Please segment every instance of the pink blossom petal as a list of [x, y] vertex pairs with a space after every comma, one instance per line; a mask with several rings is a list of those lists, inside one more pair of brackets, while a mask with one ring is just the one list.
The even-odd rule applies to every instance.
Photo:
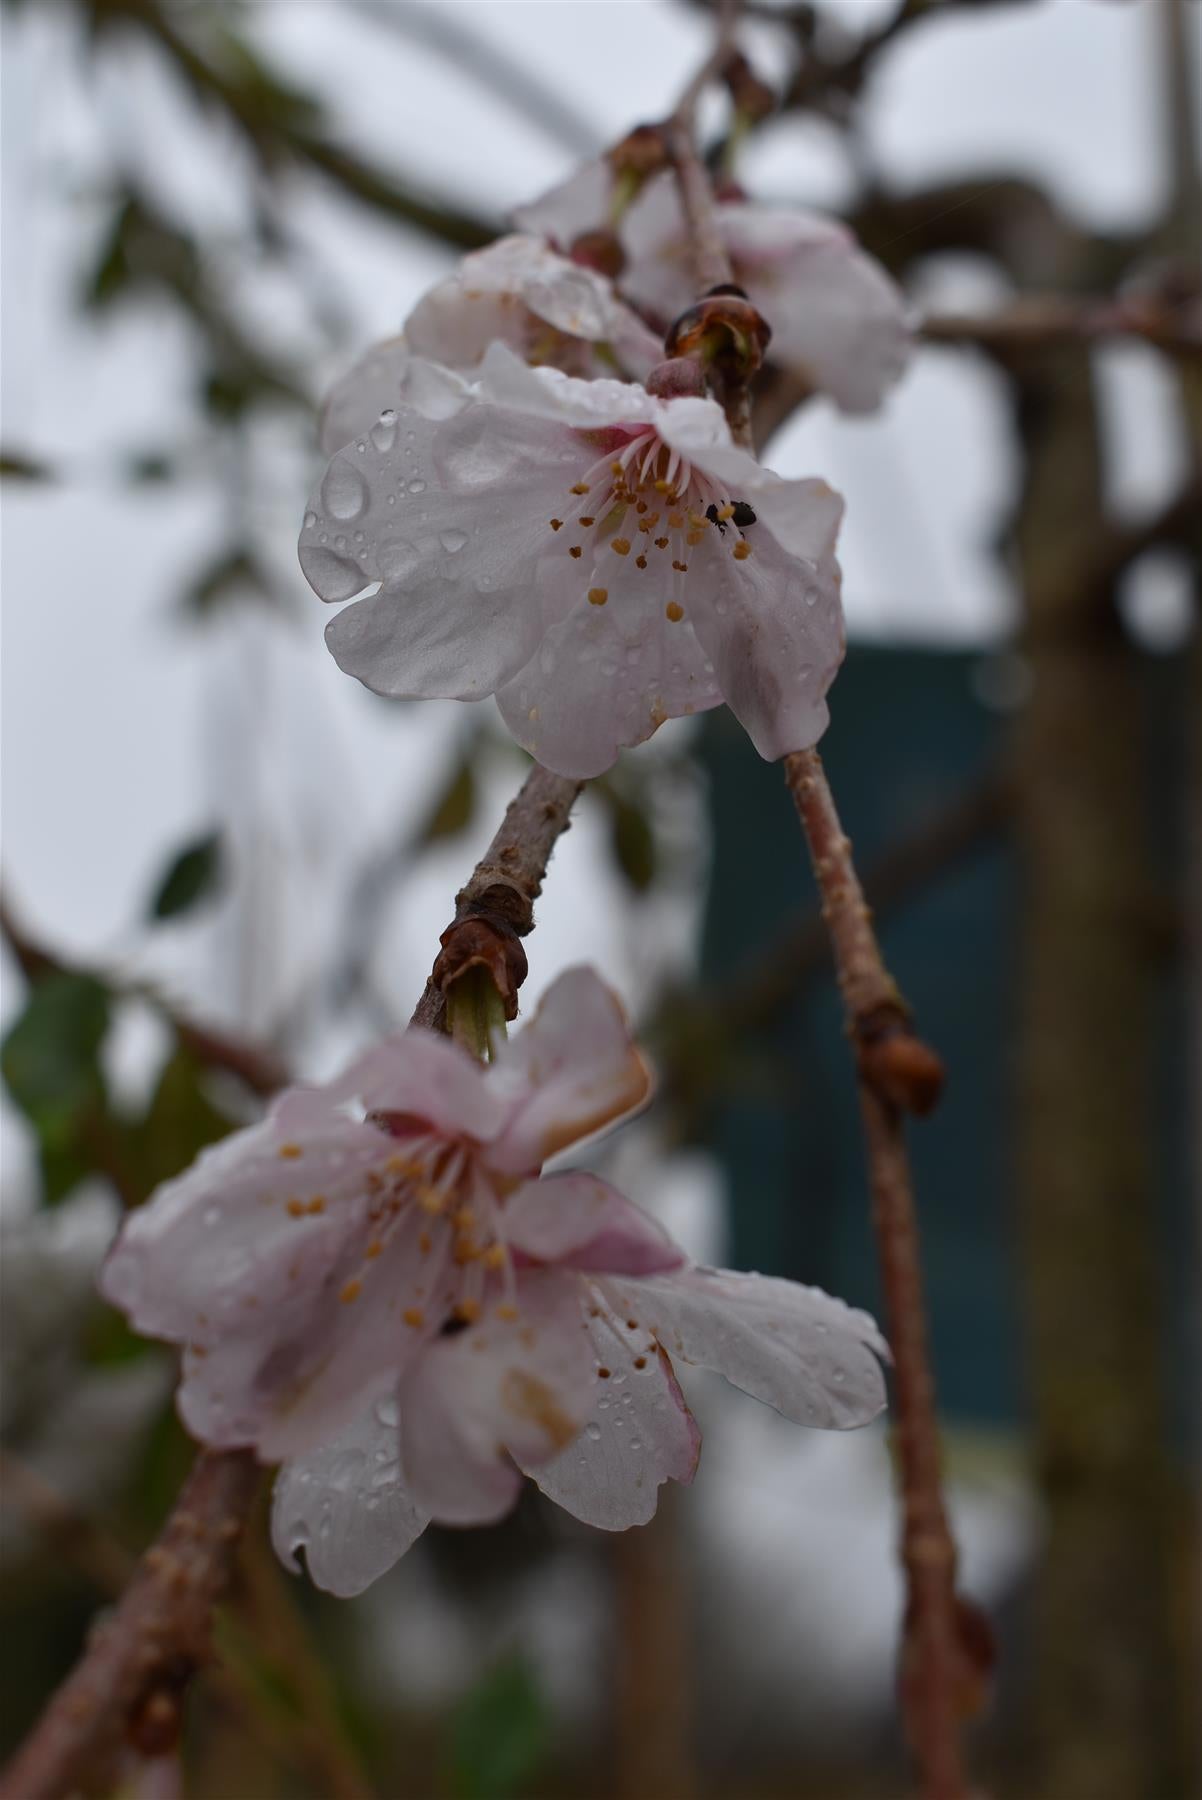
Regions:
[[527, 204], [514, 210], [512, 218], [521, 231], [544, 236], [566, 251], [578, 236], [604, 222], [608, 215], [613, 187], [613, 170], [606, 159], [597, 158], [580, 165], [570, 176]]
[[[496, 694], [501, 713], [512, 735], [543, 765], [569, 777], [588, 779], [611, 767], [622, 748], [645, 742], [666, 719], [696, 714], [720, 704], [723, 697], [709, 658], [677, 611], [669, 615], [672, 575], [635, 567], [633, 555], [620, 558], [610, 552], [600, 565], [582, 563], [575, 601], [569, 614], [546, 633], [530, 661]], [[607, 595], [603, 604], [589, 600], [589, 592]]]
[[325, 641], [338, 666], [373, 692], [389, 698], [441, 698], [471, 701], [485, 698], [511, 679], [536, 647], [541, 627], [525, 587], [487, 594], [435, 575], [416, 587], [388, 586], [342, 610], [325, 628]]
[[736, 562], [730, 547], [713, 531], [696, 550], [689, 591], [689, 618], [699, 643], [711, 658], [725, 699], [762, 756], [770, 760], [812, 746], [824, 732], [829, 719], [825, 697], [842, 661], [845, 645], [837, 563], [811, 564], [785, 553], [765, 524], [748, 527], [749, 557]]
[[672, 1357], [714, 1369], [735, 1385], [802, 1425], [843, 1430], [864, 1424], [880, 1412], [886, 1401], [881, 1359], [888, 1356], [886, 1344], [871, 1317], [816, 1289], [776, 1278], [696, 1267], [669, 1275], [636, 1279], [604, 1278], [598, 1282], [616, 1312], [626, 1318], [633, 1333], [652, 1333]]
[[510, 1248], [540, 1262], [559, 1264], [581, 1270], [610, 1271], [642, 1276], [683, 1266], [684, 1255], [658, 1223], [601, 1178], [585, 1171], [572, 1171], [528, 1181], [506, 1200], [503, 1216], [504, 1239]]
[[[224, 1317], [221, 1330], [200, 1329], [185, 1351], [179, 1397], [180, 1414], [194, 1437], [221, 1446], [254, 1443], [264, 1460], [275, 1461], [307, 1452], [338, 1431], [348, 1414], [394, 1388], [400, 1370], [451, 1307], [452, 1283], [446, 1267], [450, 1236], [444, 1224], [427, 1231], [426, 1217], [413, 1209], [377, 1240], [367, 1226], [341, 1240], [336, 1258], [324, 1273], [307, 1269], [300, 1259], [288, 1265], [289, 1285], [274, 1304], [265, 1309], [253, 1294], [245, 1295], [243, 1310]], [[436, 1246], [428, 1255], [421, 1254], [417, 1243], [422, 1234]]]
[[322, 1281], [335, 1265], [345, 1241], [361, 1229], [365, 1213], [364, 1178], [391, 1154], [388, 1139], [372, 1127], [339, 1117], [303, 1142], [283, 1142], [275, 1118], [229, 1137], [204, 1152], [187, 1172], [160, 1188], [149, 1203], [129, 1215], [100, 1275], [100, 1290], [109, 1301], [125, 1310], [136, 1330], [177, 1342], [210, 1342], [255, 1307], [268, 1312], [296, 1289]]
[[345, 1072], [321, 1091], [336, 1101], [357, 1100], [367, 1112], [394, 1111], [415, 1115], [449, 1136], [463, 1135], [486, 1141], [500, 1130], [506, 1118], [505, 1100], [496, 1094], [485, 1070], [469, 1053], [444, 1035], [419, 1029], [411, 1029], [378, 1042], [351, 1063]]
[[296, 1552], [303, 1549], [308, 1573], [317, 1587], [343, 1597], [358, 1595], [389, 1569], [413, 1544], [429, 1522], [409, 1495], [400, 1471], [396, 1402], [389, 1397], [364, 1410], [345, 1430], [311, 1454], [285, 1464], [275, 1479], [270, 1532], [275, 1551], [288, 1568], [299, 1569]]
[[623, 353], [628, 373], [643, 377], [662, 356], [662, 345], [617, 297], [608, 279], [559, 255], [537, 237], [512, 234], [463, 259], [454, 273], [423, 296], [405, 323], [406, 336], [415, 353], [458, 369], [478, 365], [493, 340], [505, 342], [525, 360], [562, 368], [579, 376], [605, 372], [596, 347], [605, 345]]
[[522, 1276], [518, 1289], [518, 1318], [504, 1321], [493, 1313], [459, 1334], [437, 1338], [419, 1357], [403, 1381], [400, 1394], [402, 1463], [414, 1499], [433, 1519], [446, 1524], [480, 1524], [502, 1517], [515, 1500], [521, 1478], [511, 1456], [526, 1465], [538, 1465], [565, 1447], [585, 1423], [593, 1389], [592, 1363], [585, 1334], [581, 1279], [550, 1271]]
[[[260, 1360], [250, 1392], [250, 1403], [256, 1410], [255, 1441], [264, 1460], [274, 1461], [300, 1454], [325, 1441], [354, 1410], [394, 1390], [399, 1375], [450, 1311], [455, 1284], [447, 1263], [448, 1228], [412, 1207], [382, 1242], [380, 1254], [371, 1257], [362, 1243], [355, 1247], [323, 1290], [309, 1296], [309, 1309], [299, 1331], [277, 1334], [270, 1354]], [[423, 1253], [421, 1243], [432, 1241], [434, 1247]]]
[[815, 387], [828, 394], [849, 414], [873, 411], [904, 370], [912, 346], [901, 292], [877, 261], [860, 250], [853, 235], [836, 221], [799, 210], [728, 203], [719, 210], [719, 227], [750, 297], [772, 326], [772, 356], [806, 374]]
[[385, 411], [395, 410], [401, 405], [402, 385], [411, 361], [410, 350], [403, 337], [398, 336], [375, 345], [333, 385], [322, 409], [319, 428], [319, 439], [322, 450], [329, 456], [361, 436], [365, 436]]
[[585, 1523], [606, 1530], [621, 1530], [648, 1522], [656, 1510], [659, 1486], [669, 1479], [685, 1484], [692, 1482], [700, 1453], [701, 1435], [680, 1390], [667, 1355], [645, 1332], [636, 1336], [626, 1330], [625, 1323], [595, 1309], [589, 1319], [589, 1334], [595, 1359], [592, 1415], [574, 1442], [550, 1460], [528, 1470], [544, 1494]]
[[490, 1072], [490, 1081], [510, 1107], [509, 1122], [488, 1152], [490, 1166], [521, 1173], [537, 1170], [550, 1156], [642, 1105], [651, 1091], [652, 1077], [632, 1038], [627, 1019], [615, 995], [590, 968], [565, 970], [545, 993], [532, 1019], [503, 1047]]

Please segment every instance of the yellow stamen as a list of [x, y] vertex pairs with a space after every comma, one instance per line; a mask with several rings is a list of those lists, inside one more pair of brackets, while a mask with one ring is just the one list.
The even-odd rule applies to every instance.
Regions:
[[281, 1159], [288, 1160], [299, 1159], [303, 1154], [301, 1146], [294, 1143], [287, 1143], [279, 1146], [278, 1155]]
[[581, 482], [571, 486], [569, 490], [572, 494], [583, 495], [587, 494], [590, 490], [588, 482]]
[[493, 1243], [484, 1254], [484, 1262], [486, 1267], [494, 1271], [498, 1271], [504, 1267], [507, 1259], [506, 1252], [503, 1246], [498, 1243]]
[[579, 559], [583, 554], [581, 546], [572, 546], [569, 551], [570, 556], [574, 558]]
[[420, 1329], [424, 1323], [425, 1316], [421, 1308], [411, 1306], [402, 1311], [402, 1321], [408, 1326], [415, 1329]]
[[515, 1321], [519, 1315], [517, 1307], [504, 1301], [496, 1307], [496, 1317], [506, 1322]]
[[346, 1283], [339, 1293], [339, 1300], [344, 1304], [353, 1303], [358, 1297], [362, 1290], [362, 1282], [357, 1279], [352, 1279]]
[[684, 609], [675, 601], [670, 601], [665, 608], [667, 618], [672, 622], [678, 622], [684, 617]]
[[612, 548], [615, 553], [624, 556], [629, 554], [631, 547], [629, 539], [615, 537], [612, 541]]
[[601, 587], [593, 587], [588, 590], [588, 601], [595, 606], [602, 606], [606, 604], [608, 597], [608, 589]]
[[751, 547], [749, 543], [744, 540], [735, 545], [732, 553], [735, 560], [741, 561], [747, 559], [751, 553]]
[[463, 1298], [453, 1307], [453, 1316], [464, 1323], [470, 1325], [478, 1320], [481, 1310], [479, 1301], [469, 1298]]

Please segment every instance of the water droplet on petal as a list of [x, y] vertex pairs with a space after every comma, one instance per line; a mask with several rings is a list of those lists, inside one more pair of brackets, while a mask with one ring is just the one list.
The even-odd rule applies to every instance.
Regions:
[[356, 468], [340, 456], [332, 462], [322, 484], [322, 499], [327, 511], [336, 519], [346, 522], [358, 518], [366, 508], [368, 501], [368, 489], [365, 480]]
[[377, 1402], [374, 1408], [374, 1414], [377, 1421], [385, 1427], [395, 1428], [399, 1421], [399, 1410], [396, 1400], [390, 1397]]
[[318, 521], [317, 515], [314, 511], [310, 510], [304, 514], [304, 525], [306, 529], [311, 529], [315, 527]]
[[454, 553], [462, 549], [467, 542], [467, 533], [457, 529], [444, 530], [440, 535], [440, 540], [444, 550], [450, 553]]
[[590, 1440], [595, 1442], [600, 1440], [601, 1436], [601, 1427], [595, 1422], [590, 1422], [585, 1429], [585, 1434]]
[[387, 409], [381, 415], [378, 421], [372, 428], [370, 434], [373, 443], [378, 451], [384, 453], [390, 450], [395, 442], [397, 430], [397, 415], [395, 409]]
[[414, 479], [409, 481], [408, 486], [408, 492], [415, 495], [422, 493], [426, 490], [427, 483], [421, 479]]

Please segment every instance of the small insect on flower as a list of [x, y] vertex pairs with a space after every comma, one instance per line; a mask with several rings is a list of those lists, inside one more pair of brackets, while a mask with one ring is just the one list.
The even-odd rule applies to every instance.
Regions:
[[[101, 1290], [141, 1331], [185, 1346], [178, 1407], [193, 1436], [219, 1447], [252, 1446], [264, 1461], [280, 1461], [271, 1526], [278, 1554], [293, 1567], [301, 1549], [314, 1582], [339, 1594], [360, 1592], [404, 1553], [430, 1520], [466, 1526], [499, 1518], [513, 1505], [525, 1474], [580, 1519], [614, 1530], [647, 1520], [664, 1480], [691, 1481], [700, 1438], [676, 1380], [672, 1359], [706, 1364], [801, 1423], [839, 1428], [865, 1422], [883, 1405], [882, 1341], [871, 1320], [812, 1288], [693, 1266], [657, 1223], [600, 1178], [584, 1171], [541, 1174], [545, 1159], [639, 1107], [651, 1082], [616, 998], [589, 969], [573, 969], [554, 982], [535, 1015], [486, 1069], [446, 1037], [416, 1029], [377, 1045], [328, 1086], [287, 1090], [261, 1125], [233, 1134], [128, 1218], [103, 1270]], [[324, 1207], [291, 1207], [320, 1187]]]

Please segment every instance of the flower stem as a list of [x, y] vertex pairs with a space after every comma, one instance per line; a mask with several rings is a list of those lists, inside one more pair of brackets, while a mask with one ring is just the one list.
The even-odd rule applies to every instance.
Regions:
[[447, 1014], [450, 1035], [480, 1061], [492, 1062], [498, 1045], [507, 1035], [505, 1003], [489, 971], [480, 965], [468, 969], [451, 984], [446, 992]]

